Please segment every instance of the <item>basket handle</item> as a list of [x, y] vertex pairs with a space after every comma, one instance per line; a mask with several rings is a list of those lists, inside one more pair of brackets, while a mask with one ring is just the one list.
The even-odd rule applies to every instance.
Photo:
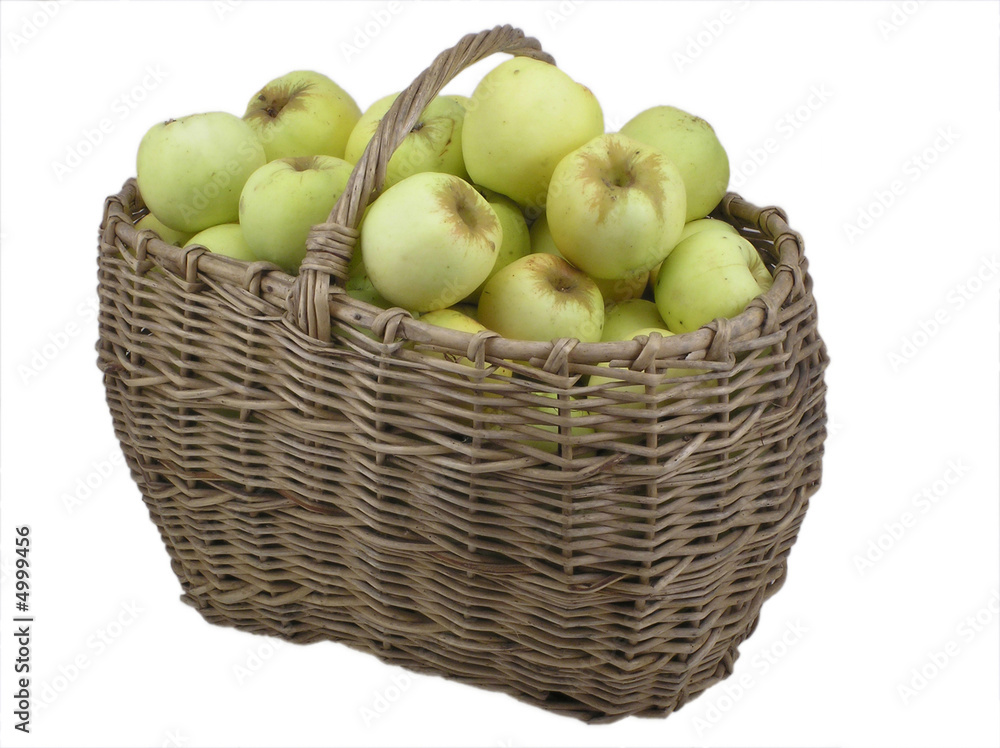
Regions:
[[440, 54], [396, 99], [381, 121], [366, 149], [355, 166], [344, 191], [324, 223], [313, 226], [306, 241], [307, 252], [287, 299], [287, 306], [299, 329], [311, 337], [325, 342], [330, 339], [331, 324], [329, 302], [331, 278], [335, 289], [342, 289], [348, 274], [348, 267], [359, 235], [358, 226], [365, 209], [382, 187], [388, 162], [392, 154], [409, 133], [426, 107], [452, 78], [465, 68], [497, 52], [530, 57], [554, 64], [552, 57], [541, 50], [539, 42], [508, 24], [464, 37], [452, 48]]

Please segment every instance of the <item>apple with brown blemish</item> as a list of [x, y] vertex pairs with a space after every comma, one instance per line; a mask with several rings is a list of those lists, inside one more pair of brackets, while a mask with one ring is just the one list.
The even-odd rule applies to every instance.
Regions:
[[[594, 279], [601, 293], [606, 305], [621, 302], [642, 296], [647, 283], [648, 273], [644, 271], [637, 271], [622, 278], [610, 279]], [[549, 229], [547, 217], [543, 214], [532, 224], [529, 234], [532, 252], [550, 254], [565, 258], [556, 245]]]
[[651, 269], [664, 259], [674, 247], [684, 227], [686, 211], [685, 187], [677, 168], [660, 152], [623, 135], [607, 134], [595, 138], [566, 156], [557, 166], [550, 183], [547, 210], [548, 226], [561, 253], [574, 265], [595, 278], [615, 279]]
[[[393, 153], [388, 162], [383, 187], [387, 188], [416, 173], [437, 172], [453, 174], [464, 179], [468, 177], [464, 164], [461, 135], [465, 111], [464, 107], [450, 96], [439, 96], [432, 100], [424, 110], [418, 120]], [[359, 160], [381, 121], [399, 94], [397, 93], [378, 100], [365, 111], [351, 133], [346, 145], [345, 159], [354, 165]]]
[[268, 162], [281, 158], [321, 155], [343, 158], [348, 139], [361, 115], [360, 109], [352, 97], [330, 78], [314, 71], [295, 71], [271, 81], [250, 99], [243, 119], [257, 134], [264, 146]]
[[574, 338], [583, 342], [600, 342], [604, 321], [604, 301], [595, 282], [584, 273], [558, 256], [547, 254], [533, 254], [517, 260], [499, 271], [486, 284], [479, 300], [478, 317], [480, 323], [508, 338], [527, 340], [548, 341], [561, 338]]
[[375, 289], [389, 302], [414, 312], [426, 312], [449, 307], [467, 297], [485, 280], [494, 266], [502, 239], [502, 227], [492, 207], [471, 185], [454, 175], [426, 172], [407, 177], [381, 194], [369, 208], [361, 227], [360, 241], [363, 263]]
[[[531, 253], [531, 248], [529, 230], [521, 209], [513, 200], [480, 186], [478, 190], [490, 204], [499, 219], [502, 230], [502, 240], [495, 264], [487, 280], [494, 274], [514, 261]], [[486, 280], [465, 301], [471, 304], [477, 304]]]
[[716, 207], [726, 193], [730, 175], [730, 167], [727, 154], [710, 124], [703, 119], [672, 106], [657, 106], [641, 112], [621, 128], [621, 134], [629, 136], [663, 152], [676, 166], [685, 184], [687, 203], [686, 221], [691, 221], [704, 217]]

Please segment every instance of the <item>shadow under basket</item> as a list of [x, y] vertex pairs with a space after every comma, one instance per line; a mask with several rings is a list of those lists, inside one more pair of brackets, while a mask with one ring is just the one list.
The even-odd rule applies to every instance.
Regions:
[[551, 60], [516, 29], [501, 27], [467, 37], [440, 57], [395, 101], [327, 223], [313, 227], [301, 273], [291, 277], [267, 262], [245, 263], [209, 253], [203, 247], [176, 248], [134, 225], [146, 211], [134, 179], [106, 202], [99, 244], [100, 364], [117, 437], [184, 591], [182, 598], [210, 622], [303, 644], [328, 639], [374, 654], [385, 662], [506, 693], [545, 709], [596, 723], [637, 716], [665, 716], [731, 673], [741, 642], [754, 631], [763, 602], [779, 589], [808, 501], [819, 485], [825, 426], [825, 352], [801, 240], [779, 208], [758, 208], [729, 193], [716, 212], [753, 244], [774, 276], [774, 286], [739, 315], [678, 336], [612, 343], [510, 341], [489, 332], [471, 335], [423, 324], [401, 309], [380, 310], [341, 292], [363, 209], [378, 192], [388, 157], [447, 79], [467, 65], [497, 51]]

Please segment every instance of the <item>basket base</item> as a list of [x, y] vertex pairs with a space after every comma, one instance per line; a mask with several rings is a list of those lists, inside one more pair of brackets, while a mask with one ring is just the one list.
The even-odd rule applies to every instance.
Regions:
[[[303, 645], [326, 641], [345, 645], [354, 650], [373, 655], [386, 664], [401, 667], [416, 674], [437, 676], [486, 690], [503, 693], [517, 700], [559, 715], [574, 718], [589, 724], [610, 724], [631, 716], [646, 718], [664, 718], [679, 710], [712, 686], [731, 675], [739, 655], [739, 647], [755, 630], [759, 622], [759, 613], [753, 617], [743, 634], [730, 642], [720, 656], [709, 658], [713, 663], [710, 674], [702, 670], [689, 679], [697, 684], [677, 691], [662, 701], [641, 707], [634, 702], [608, 700], [599, 704], [590, 693], [585, 701], [559, 690], [541, 688], [523, 679], [510, 678], [501, 683], [494, 678], [478, 677], [457, 672], [452, 659], [447, 665], [435, 666], [433, 653], [403, 641], [378, 644], [373, 640], [358, 639], [355, 631], [343, 636], [319, 634], [313, 623], [291, 619], [280, 625], [274, 618], [262, 618], [259, 612], [237, 604], [227, 604], [216, 600], [208, 601], [185, 592], [179, 599], [192, 607], [209, 623], [257, 635], [275, 637], [290, 643]], [[502, 652], [487, 652], [495, 671], [516, 670], [517, 664]], [[775, 593], [786, 579], [783, 575], [768, 588], [765, 598]], [[558, 681], [564, 676], [552, 672], [551, 679]]]

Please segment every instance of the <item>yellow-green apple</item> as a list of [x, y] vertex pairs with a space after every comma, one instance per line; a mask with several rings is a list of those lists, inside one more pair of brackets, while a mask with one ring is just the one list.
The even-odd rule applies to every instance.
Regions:
[[383, 309], [389, 308], [393, 305], [378, 293], [371, 281], [361, 259], [361, 252], [356, 250], [349, 266], [349, 273], [345, 285], [345, 292], [353, 298]]
[[[599, 289], [606, 304], [616, 303], [641, 296], [645, 290], [647, 273], [643, 271], [638, 271], [620, 279], [605, 279], [593, 278]], [[541, 214], [532, 225], [529, 233], [532, 252], [550, 254], [566, 259], [556, 246], [551, 234], [545, 214]]]
[[728, 157], [711, 125], [703, 119], [671, 106], [657, 106], [639, 113], [621, 128], [621, 133], [647, 144], [661, 151], [675, 164], [685, 184], [687, 195], [686, 220], [690, 221], [707, 215], [718, 205], [727, 190], [730, 173]]
[[[494, 266], [486, 281], [498, 271], [512, 262], [531, 253], [531, 245], [529, 231], [523, 213], [517, 204], [508, 198], [485, 188], [479, 188], [479, 192], [485, 197], [496, 214], [500, 222], [502, 231], [502, 240]], [[486, 280], [466, 298], [466, 302], [477, 304]]]
[[421, 321], [449, 329], [466, 332], [474, 334], [488, 329], [467, 314], [457, 306], [428, 312], [420, 317]]
[[361, 114], [360, 109], [350, 95], [331, 79], [319, 73], [311, 71], [293, 71], [268, 83], [250, 99], [243, 118], [254, 130], [263, 144], [269, 161], [281, 158], [321, 155], [343, 158], [348, 138]]
[[727, 222], [711, 218], [702, 218], [687, 222], [677, 243], [696, 233], [703, 231], [712, 231], [716, 230], [728, 232], [738, 236], [739, 232], [734, 226]]
[[[726, 231], [739, 236], [738, 230], [733, 226], [725, 221], [709, 218], [702, 218], [687, 222], [678, 240], [679, 243], [695, 233], [708, 230], [717, 230]], [[655, 288], [655, 284], [661, 263], [660, 263], [649, 272], [649, 287], [651, 291]]]
[[[430, 311], [420, 317], [420, 321], [448, 329], [474, 334], [480, 332], [487, 331], [487, 328], [465, 313], [457, 307]], [[448, 352], [440, 354], [444, 359], [475, 367], [475, 362], [463, 355]], [[513, 375], [510, 370], [504, 367], [499, 367], [496, 372], [500, 376], [509, 377]], [[491, 365], [487, 363], [487, 368]]]
[[193, 236], [184, 246], [202, 245], [214, 253], [221, 254], [239, 260], [251, 262], [258, 259], [245, 240], [241, 226], [237, 223], [229, 223], [207, 228]]
[[164, 243], [180, 247], [184, 245], [193, 234], [189, 232], [178, 231], [167, 226], [160, 221], [152, 212], [148, 213], [136, 223], [137, 230], [149, 230], [155, 232]]
[[269, 162], [253, 173], [244, 187], [239, 206], [239, 219], [248, 244], [260, 259], [273, 262], [290, 274], [295, 274], [306, 253], [306, 239], [311, 226], [325, 222], [330, 212], [345, 188], [352, 169], [351, 165], [342, 159], [323, 155], [305, 157], [283, 158]]
[[492, 270], [503, 237], [500, 221], [490, 204], [470, 184], [451, 174], [424, 172], [405, 178], [381, 194], [370, 207], [361, 226], [360, 243], [364, 265], [375, 288], [392, 304], [420, 313], [446, 308], [462, 300], [480, 285]]
[[[384, 187], [387, 188], [414, 174], [424, 172], [441, 172], [467, 178], [462, 151], [462, 126], [466, 110], [460, 104], [449, 97], [439, 96], [432, 100], [424, 110], [420, 118], [393, 153], [386, 168]], [[345, 151], [345, 159], [354, 165], [359, 160], [382, 119], [399, 94], [397, 93], [378, 100], [365, 111], [351, 133]]]
[[565, 156], [556, 167], [549, 186], [546, 215], [553, 240], [563, 256], [575, 266], [595, 278], [616, 279], [648, 271], [665, 258], [677, 242], [685, 224], [686, 200], [684, 184], [675, 166], [659, 151], [623, 135], [609, 134], [597, 137]]
[[658, 276], [654, 293], [657, 307], [668, 328], [676, 333], [692, 331], [717, 318], [731, 318], [742, 312], [751, 300], [771, 287], [772, 277], [752, 244], [744, 238], [724, 231], [702, 231], [692, 235], [677, 245], [664, 262]]
[[523, 206], [540, 207], [545, 204], [549, 181], [558, 162], [568, 153], [604, 131], [603, 112], [594, 94], [553, 65], [525, 57], [516, 57], [500, 64], [482, 79], [472, 94], [463, 126], [463, 150], [466, 168], [474, 182], [508, 196]]
[[502, 269], [487, 282], [479, 300], [478, 317], [480, 323], [508, 338], [545, 341], [561, 338], [575, 338], [584, 342], [596, 342], [600, 340], [604, 322], [604, 301], [594, 281], [560, 257], [548, 254], [531, 254], [514, 262]]
[[455, 305], [451, 308], [478, 322], [478, 309], [476, 305], [464, 302]]
[[665, 324], [662, 319], [654, 302], [641, 299], [632, 299], [606, 306], [602, 341], [606, 342], [628, 340], [632, 338], [632, 332], [646, 328], [665, 328]]
[[464, 95], [454, 94], [447, 94], [443, 97], [453, 101], [457, 103], [463, 107], [463, 109], [468, 109], [471, 101], [470, 97]]
[[137, 179], [140, 192], [148, 208], [167, 226], [181, 232], [195, 233], [205, 228], [238, 220], [240, 193], [249, 176], [266, 161], [264, 148], [253, 130], [241, 119], [231, 114], [220, 112], [210, 112], [162, 122], [149, 129], [140, 142], [137, 157]]

